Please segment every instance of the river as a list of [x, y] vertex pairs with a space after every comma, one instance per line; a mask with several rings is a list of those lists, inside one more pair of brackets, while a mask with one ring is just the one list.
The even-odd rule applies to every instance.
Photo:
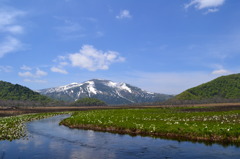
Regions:
[[228, 158], [235, 159], [240, 159], [240, 148], [233, 146], [224, 147], [218, 144], [206, 145], [201, 143], [183, 142], [147, 137], [136, 136], [135, 138], [128, 135], [123, 135], [85, 130], [70, 129], [64, 126], [59, 126], [58, 123], [69, 115], [61, 115], [27, 123], [28, 135], [28, 139], [22, 139], [11, 141], [0, 141], [0, 159], [55, 159], [109, 159], [173, 159], [171, 158], [181, 159], [196, 158], [200, 159], [215, 158], [224, 159]]

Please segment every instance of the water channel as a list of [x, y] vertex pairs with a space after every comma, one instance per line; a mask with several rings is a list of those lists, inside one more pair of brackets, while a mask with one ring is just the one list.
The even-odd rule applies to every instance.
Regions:
[[54, 159], [98, 159], [170, 159], [174, 158], [179, 159], [197, 158], [200, 159], [215, 158], [224, 159], [228, 158], [235, 159], [240, 159], [240, 148], [233, 146], [224, 147], [220, 145], [216, 144], [209, 146], [201, 143], [181, 142], [171, 140], [157, 139], [149, 137], [142, 137], [140, 136], [132, 137], [128, 135], [122, 135], [109, 133], [97, 132], [89, 130], [84, 130], [70, 129], [64, 126], [59, 126], [58, 123], [63, 119], [69, 116], [66, 115], [62, 115], [27, 123], [28, 135], [28, 139], [23, 139], [11, 141], [0, 141], [0, 159]]

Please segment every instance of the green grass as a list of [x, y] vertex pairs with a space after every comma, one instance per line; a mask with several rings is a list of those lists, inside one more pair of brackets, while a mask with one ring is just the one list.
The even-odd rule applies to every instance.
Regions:
[[[26, 134], [25, 122], [42, 119], [44, 118], [51, 117], [56, 115], [63, 114], [63, 113], [42, 113], [40, 114], [34, 114], [22, 115], [10, 117], [0, 117], [0, 140], [10, 140], [18, 139], [22, 137], [26, 137], [27, 133]], [[65, 115], [66, 113], [66, 112], [64, 113]]]
[[133, 134], [149, 135], [167, 137], [195, 140], [202, 141], [212, 141], [223, 142], [240, 143], [240, 111], [212, 112], [189, 112], [181, 111], [182, 108], [150, 108], [148, 109], [126, 109], [104, 110], [98, 110], [79, 112], [75, 113], [70, 117], [63, 120], [60, 124], [66, 125], [73, 128], [83, 128], [104, 131], [117, 132]]

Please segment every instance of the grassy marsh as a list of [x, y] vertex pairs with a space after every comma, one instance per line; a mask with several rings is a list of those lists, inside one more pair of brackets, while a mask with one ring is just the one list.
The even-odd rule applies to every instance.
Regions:
[[25, 123], [30, 121], [37, 120], [45, 118], [50, 117], [57, 115], [63, 114], [63, 113], [42, 113], [38, 114], [31, 114], [23, 115], [8, 117], [0, 117], [0, 140], [10, 140], [18, 139], [22, 137], [26, 137], [27, 133], [26, 132]]
[[[201, 111], [201, 107], [197, 108], [200, 111], [196, 111], [196, 107], [191, 108], [187, 107], [188, 108], [157, 108], [135, 109], [127, 109], [105, 110], [98, 110], [79, 112], [74, 113], [72, 116], [64, 120], [60, 124], [68, 126], [71, 128], [79, 128], [96, 130], [101, 131], [105, 131], [117, 133], [125, 133], [133, 135], [146, 135], [160, 137], [165, 137], [175, 139], [179, 139], [198, 141], [209, 141], [213, 142], [234, 143], [240, 144], [240, 110], [220, 111]], [[194, 111], [191, 111], [192, 108]]]

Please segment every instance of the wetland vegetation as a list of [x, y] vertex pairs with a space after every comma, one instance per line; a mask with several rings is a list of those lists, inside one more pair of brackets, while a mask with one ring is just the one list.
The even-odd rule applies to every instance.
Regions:
[[70, 117], [64, 120], [60, 123], [71, 128], [77, 128], [88, 129], [118, 133], [125, 133], [133, 135], [144, 135], [168, 138], [181, 140], [204, 141], [240, 144], [240, 110], [232, 109], [225, 111], [218, 111], [211, 108], [201, 107], [191, 107], [193, 108], [185, 107], [169, 107], [167, 108], [158, 108], [136, 109], [125, 109], [103, 110], [96, 110], [81, 112], [76, 112]]
[[[182, 140], [200, 141], [213, 142], [219, 142], [229, 144], [229, 143], [239, 145], [240, 143], [240, 106], [231, 105], [227, 106], [213, 106], [175, 107], [157, 107], [151, 108], [147, 107], [131, 108], [118, 107], [118, 109], [102, 107], [91, 107], [91, 109], [87, 107], [78, 107], [67, 110], [66, 108], [62, 109], [51, 108], [44, 109], [42, 108], [38, 110], [34, 108], [35, 112], [43, 112], [45, 113], [33, 114], [29, 114], [7, 117], [0, 117], [0, 140], [11, 140], [18, 139], [22, 137], [26, 137], [26, 132], [25, 123], [34, 120], [36, 120], [56, 115], [69, 113], [69, 111], [74, 111], [71, 117], [63, 120], [60, 124], [65, 125], [71, 128], [89, 129], [93, 130], [110, 132], [124, 134], [150, 136]], [[65, 112], [58, 113], [60, 110]], [[28, 112], [28, 111], [32, 112], [33, 110], [24, 111]], [[48, 111], [52, 111], [52, 113], [46, 112]]]
[[[0, 140], [13, 140], [18, 139], [24, 137], [26, 137], [27, 133], [26, 132], [25, 123], [30, 121], [37, 120], [45, 118], [50, 117], [57, 115], [64, 114], [62, 113], [42, 113], [38, 114], [29, 114], [16, 116], [8, 117], [0, 117]], [[66, 115], [66, 112], [65, 113]]]

